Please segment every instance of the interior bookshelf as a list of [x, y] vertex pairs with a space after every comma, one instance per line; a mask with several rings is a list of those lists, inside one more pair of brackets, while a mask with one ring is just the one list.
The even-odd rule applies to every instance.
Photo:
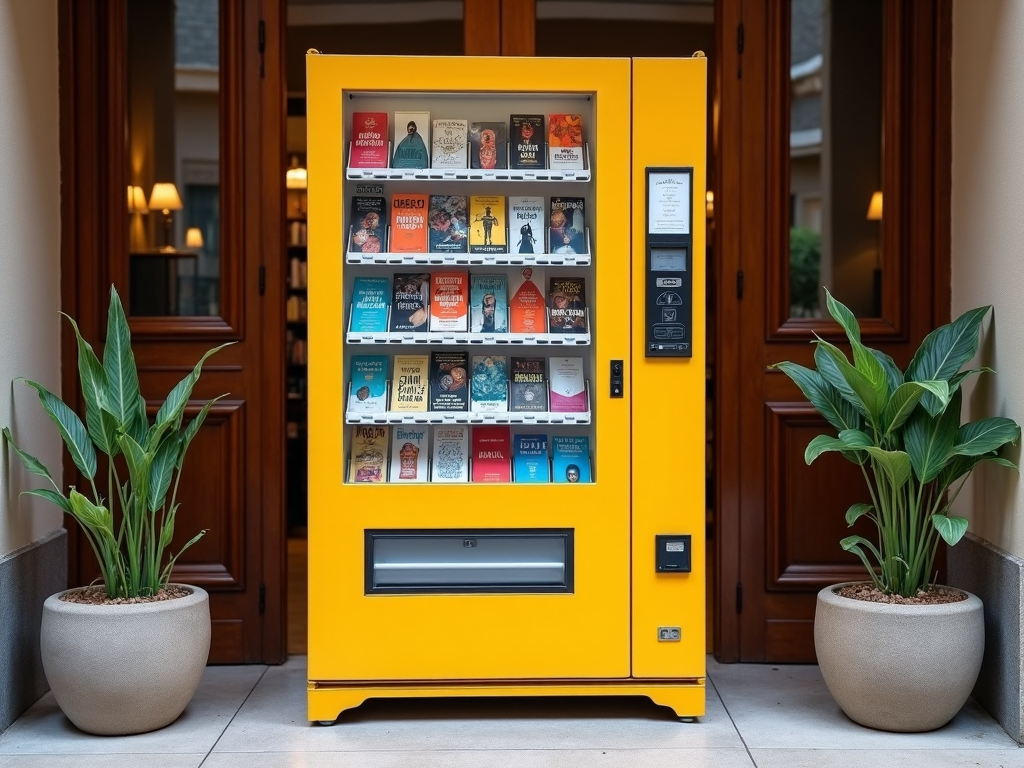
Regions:
[[[306, 524], [308, 461], [307, 435], [308, 427], [308, 294], [307, 257], [308, 235], [307, 212], [307, 190], [300, 180], [289, 178], [286, 183], [285, 253], [285, 304], [286, 442], [287, 499], [289, 528], [300, 531]], [[304, 166], [304, 157], [297, 155], [290, 161], [293, 168]]]

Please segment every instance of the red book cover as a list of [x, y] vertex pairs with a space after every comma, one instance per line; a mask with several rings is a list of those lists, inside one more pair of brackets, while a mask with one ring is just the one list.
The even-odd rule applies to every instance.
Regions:
[[430, 318], [429, 331], [468, 331], [468, 289], [469, 275], [465, 272], [433, 272], [431, 276]]
[[427, 219], [429, 195], [397, 193], [393, 195], [391, 210], [391, 234], [389, 251], [393, 253], [426, 253], [428, 249], [428, 236]]
[[493, 482], [504, 483], [511, 482], [511, 440], [509, 426], [482, 426], [472, 428], [472, 482]]
[[351, 151], [349, 166], [353, 168], [386, 168], [388, 164], [388, 113], [384, 112], [353, 112]]

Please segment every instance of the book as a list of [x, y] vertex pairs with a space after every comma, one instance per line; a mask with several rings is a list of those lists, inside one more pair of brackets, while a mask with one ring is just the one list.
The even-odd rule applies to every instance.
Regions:
[[470, 411], [481, 412], [506, 412], [508, 408], [508, 385], [507, 360], [504, 355], [473, 355], [472, 360], [472, 371], [470, 383]]
[[431, 478], [433, 482], [469, 482], [469, 427], [462, 425], [443, 425], [434, 427], [433, 432], [432, 463]]
[[409, 355], [395, 354], [393, 365], [390, 411], [399, 412], [426, 412], [428, 404], [429, 355], [425, 354]]
[[510, 251], [523, 254], [537, 253], [541, 254], [546, 252], [545, 222], [547, 218], [544, 198], [539, 196], [509, 196], [508, 201], [508, 227], [510, 238], [514, 243]]
[[508, 140], [507, 127], [503, 122], [474, 122], [469, 125], [468, 133], [470, 152], [470, 169], [507, 169], [507, 144]]
[[586, 412], [588, 408], [586, 389], [582, 357], [551, 357], [549, 363], [550, 411], [555, 412]]
[[392, 449], [390, 467], [390, 482], [428, 482], [429, 429], [426, 425], [398, 425], [394, 427], [391, 441]]
[[510, 169], [545, 169], [545, 158], [543, 149], [544, 129], [544, 115], [510, 115]]
[[470, 274], [470, 296], [469, 331], [475, 333], [508, 333], [508, 311], [507, 276], [503, 274], [474, 274]]
[[467, 197], [458, 195], [430, 195], [428, 219], [429, 225], [429, 251], [444, 253], [466, 253], [468, 244]]
[[392, 291], [390, 277], [356, 277], [353, 281], [353, 295], [349, 331], [369, 333], [386, 332], [388, 328], [388, 312]]
[[585, 199], [580, 197], [552, 197], [550, 201], [549, 228], [549, 254], [581, 254], [587, 252], [585, 229]]
[[510, 398], [509, 410], [513, 412], [535, 412], [548, 410], [548, 397], [545, 359], [540, 357], [515, 357], [511, 359]]
[[543, 285], [543, 270], [535, 267], [526, 267], [511, 275], [509, 290], [510, 295], [509, 304], [510, 330], [514, 333], [526, 333], [533, 334], [546, 332], [546, 302], [544, 293], [540, 286]]
[[553, 481], [557, 483], [591, 482], [591, 467], [589, 451], [589, 438], [585, 436], [553, 436], [551, 440], [552, 450], [552, 469]]
[[472, 429], [472, 482], [511, 482], [511, 470], [510, 429], [506, 426], [477, 426]]
[[388, 164], [388, 112], [354, 112], [352, 116], [352, 134], [349, 166], [353, 168], [386, 168]]
[[384, 250], [385, 236], [385, 227], [388, 220], [387, 202], [385, 197], [357, 195], [351, 199], [349, 226], [349, 252], [366, 253], [378, 253]]
[[387, 397], [388, 355], [352, 355], [350, 365], [350, 384], [348, 404], [348, 411], [354, 413], [384, 413], [387, 409]]
[[433, 272], [431, 276], [431, 291], [429, 307], [430, 313], [429, 330], [432, 332], [447, 331], [466, 332], [468, 327], [469, 285], [469, 275], [465, 272]]
[[431, 167], [435, 169], [441, 168], [468, 169], [468, 121], [464, 119], [434, 119], [432, 125], [433, 140], [432, 144]]
[[438, 351], [431, 354], [429, 397], [429, 411], [468, 411], [469, 394], [468, 353], [464, 351]]
[[513, 454], [514, 476], [514, 481], [518, 483], [547, 483], [551, 481], [551, 474], [548, 453], [548, 442], [547, 435], [541, 434], [522, 434], [514, 436]]
[[393, 156], [391, 167], [398, 169], [424, 169], [429, 167], [430, 155], [428, 149], [430, 145], [430, 119], [429, 112], [400, 112], [396, 111], [394, 131], [395, 135]]
[[391, 200], [391, 229], [389, 251], [395, 253], [424, 253], [428, 252], [427, 220], [429, 196], [425, 194], [395, 193]]
[[372, 425], [355, 425], [352, 430], [348, 482], [387, 482], [387, 462], [390, 428], [386, 426]]
[[405, 331], [426, 332], [429, 316], [429, 297], [430, 275], [426, 273], [401, 273], [393, 275], [393, 294], [389, 330], [394, 331]]
[[548, 168], [554, 170], [584, 170], [582, 116], [578, 114], [550, 114], [548, 118]]
[[507, 222], [505, 214], [505, 196], [478, 196], [469, 197], [469, 253], [507, 253]]
[[587, 329], [586, 314], [585, 277], [549, 277], [548, 308], [548, 327], [550, 333], [585, 333]]

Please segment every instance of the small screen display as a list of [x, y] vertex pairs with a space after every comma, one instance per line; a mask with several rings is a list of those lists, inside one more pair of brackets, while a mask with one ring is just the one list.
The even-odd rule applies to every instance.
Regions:
[[666, 552], [685, 552], [685, 541], [671, 541], [666, 543]]
[[650, 267], [652, 271], [663, 272], [661, 271], [679, 272], [683, 272], [687, 271], [687, 249], [683, 248], [651, 248], [651, 262]]

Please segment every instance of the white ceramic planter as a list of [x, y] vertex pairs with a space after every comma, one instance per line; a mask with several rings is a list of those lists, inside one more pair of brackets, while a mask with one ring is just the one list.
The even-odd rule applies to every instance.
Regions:
[[86, 732], [103, 735], [124, 735], [154, 730], [170, 724], [183, 712], [199, 685], [209, 654], [211, 629], [208, 594], [200, 588], [189, 586], [191, 596], [166, 601], [126, 605], [88, 605], [60, 601], [60, 593], [50, 596], [44, 604], [41, 632], [42, 663], [48, 682], [61, 709], [76, 726]]
[[983, 604], [973, 593], [961, 602], [933, 605], [896, 605], [868, 602], [842, 597], [835, 593], [845, 583], [824, 588], [818, 593], [814, 628], [816, 656], [826, 685], [841, 708], [851, 719], [865, 726], [894, 732], [917, 732], [938, 729], [954, 717], [970, 695], [978, 675], [984, 651]]

